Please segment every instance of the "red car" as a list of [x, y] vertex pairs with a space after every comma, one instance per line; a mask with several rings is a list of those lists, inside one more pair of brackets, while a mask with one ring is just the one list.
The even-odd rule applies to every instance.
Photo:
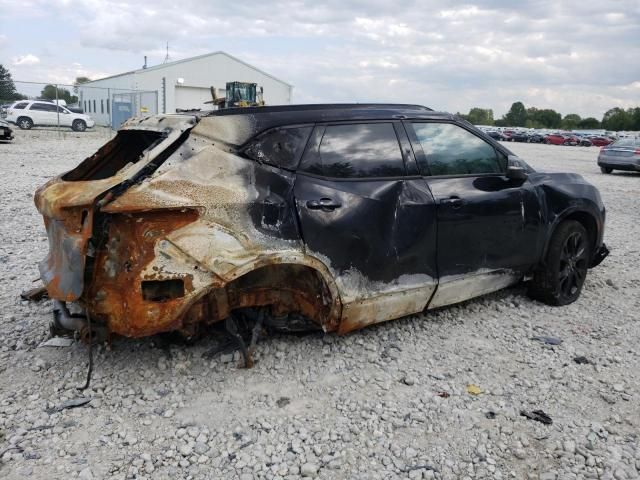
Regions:
[[544, 139], [544, 143], [548, 144], [563, 145], [570, 145], [574, 146], [578, 144], [578, 139], [574, 136], [558, 134], [549, 134]]
[[610, 145], [609, 144], [613, 142], [612, 141], [611, 139], [604, 137], [590, 137], [589, 139], [592, 143], [595, 146], [600, 146], [598, 147]]

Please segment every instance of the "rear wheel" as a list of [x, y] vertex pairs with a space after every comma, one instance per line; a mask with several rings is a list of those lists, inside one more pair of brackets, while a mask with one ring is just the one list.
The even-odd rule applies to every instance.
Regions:
[[579, 297], [587, 274], [592, 247], [588, 233], [583, 225], [576, 221], [570, 220], [562, 223], [556, 228], [549, 245], [544, 268], [536, 272], [529, 288], [529, 296], [550, 305], [560, 306], [572, 303]]
[[17, 125], [22, 129], [27, 130], [31, 129], [34, 125], [33, 122], [30, 118], [26, 117], [19, 117], [17, 121]]
[[609, 174], [612, 173], [613, 169], [611, 167], [607, 167], [601, 166], [600, 168], [601, 172], [605, 174]]
[[86, 123], [82, 120], [77, 119], [73, 121], [72, 125], [72, 129], [75, 131], [79, 132], [83, 132], [85, 131], [87, 127]]

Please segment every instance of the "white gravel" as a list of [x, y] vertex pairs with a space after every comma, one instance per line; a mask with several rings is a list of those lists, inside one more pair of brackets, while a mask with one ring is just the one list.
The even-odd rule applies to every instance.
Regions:
[[[640, 174], [601, 175], [596, 164], [597, 148], [515, 144], [511, 148], [537, 168], [579, 172], [600, 188], [608, 211], [606, 241], [612, 252], [602, 265], [590, 272], [581, 299], [570, 307], [552, 308], [527, 299], [522, 286], [426, 315], [385, 323], [343, 337], [324, 335], [270, 337], [258, 346], [257, 365], [251, 370], [239, 369], [232, 363], [200, 358], [213, 342], [207, 339], [193, 346], [169, 344], [157, 337], [138, 340], [117, 339], [109, 349], [98, 347], [89, 405], [48, 414], [48, 410], [64, 401], [83, 395], [75, 389], [84, 382], [88, 350], [80, 344], [57, 348], [37, 347], [46, 338], [52, 303], [26, 303], [18, 297], [38, 276], [36, 265], [46, 253], [47, 243], [41, 220], [32, 203], [33, 190], [53, 175], [72, 167], [108, 139], [108, 131], [98, 130], [84, 134], [66, 133], [63, 140], [53, 131], [18, 132], [14, 144], [0, 144], [0, 302], [0, 478], [134, 478], [253, 479], [308, 478], [391, 479], [395, 478], [634, 479], [640, 473], [640, 362], [638, 342], [640, 338]], [[554, 420], [550, 426], [520, 416], [520, 410], [542, 410]], [[530, 338], [546, 334], [563, 340], [560, 346], [545, 345]], [[466, 386], [477, 385], [483, 393], [471, 395]], [[592, 363], [576, 364], [575, 356], [584, 356]]]

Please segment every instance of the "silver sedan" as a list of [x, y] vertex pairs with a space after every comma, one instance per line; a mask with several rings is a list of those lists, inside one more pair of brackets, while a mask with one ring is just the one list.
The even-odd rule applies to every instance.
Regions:
[[598, 164], [602, 172], [608, 174], [615, 170], [635, 171], [640, 172], [640, 138], [621, 138], [601, 149], [598, 158]]

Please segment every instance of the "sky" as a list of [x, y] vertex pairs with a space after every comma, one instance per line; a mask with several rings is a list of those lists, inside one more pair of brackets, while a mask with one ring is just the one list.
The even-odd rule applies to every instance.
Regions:
[[527, 107], [552, 108], [564, 114], [573, 113], [600, 118], [608, 108], [640, 106], [640, 0], [490, 0], [459, 3], [451, 0], [394, 1], [361, 0], [292, 1], [110, 0], [0, 0], [0, 63], [9, 68], [15, 80], [70, 83], [79, 75], [94, 79], [142, 67], [144, 54], [150, 65], [163, 63], [167, 41], [171, 61], [220, 50], [227, 52], [293, 85], [293, 103], [346, 102], [395, 102], [423, 104], [437, 110], [466, 113], [472, 107], [493, 108], [496, 119], [506, 112], [514, 101], [522, 101]]

